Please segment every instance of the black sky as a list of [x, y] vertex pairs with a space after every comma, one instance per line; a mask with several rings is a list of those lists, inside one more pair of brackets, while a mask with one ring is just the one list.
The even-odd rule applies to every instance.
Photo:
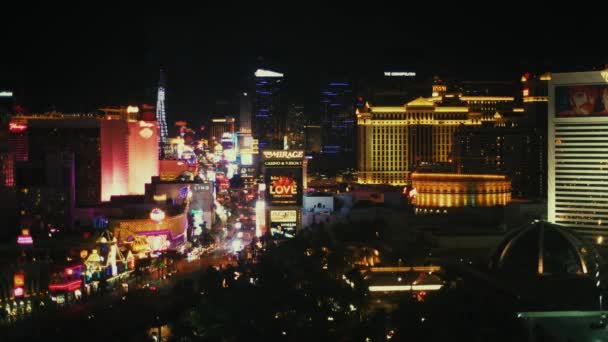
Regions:
[[514, 79], [522, 72], [588, 70], [608, 62], [608, 53], [601, 29], [591, 21], [567, 21], [568, 25], [554, 25], [564, 21], [564, 17], [553, 15], [512, 14], [500, 19], [493, 14], [474, 14], [471, 18], [386, 8], [372, 11], [358, 6], [328, 9], [294, 9], [290, 11], [214, 9], [187, 10], [188, 16], [150, 16], [139, 14], [80, 15], [11, 17], [4, 23], [12, 29], [2, 43], [4, 50], [0, 55], [0, 88], [13, 88], [29, 110], [90, 111], [102, 105], [120, 105], [153, 99], [160, 66], [166, 68], [169, 85], [169, 108], [172, 119], [197, 120], [209, 116], [216, 99], [225, 98], [242, 90], [246, 79], [260, 63], [273, 65], [286, 73], [293, 97], [304, 98], [317, 94], [320, 77], [327, 73], [335, 74], [391, 69], [405, 69], [466, 79]]

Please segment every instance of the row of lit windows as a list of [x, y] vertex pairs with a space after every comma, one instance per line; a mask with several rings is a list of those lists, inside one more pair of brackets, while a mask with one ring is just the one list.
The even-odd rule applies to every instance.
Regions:
[[608, 206], [608, 197], [601, 195], [606, 191], [602, 191], [594, 193], [590, 191], [568, 192], [562, 192], [558, 191], [556, 194], [556, 206], [565, 205], [587, 205], [592, 207], [595, 206]]

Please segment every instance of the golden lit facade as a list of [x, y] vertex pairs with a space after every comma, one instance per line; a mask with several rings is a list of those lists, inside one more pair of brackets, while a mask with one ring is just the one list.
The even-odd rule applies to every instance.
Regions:
[[511, 184], [506, 175], [464, 174], [438, 173], [413, 173], [411, 177], [415, 195], [413, 197], [413, 202], [416, 209], [416, 213], [444, 213], [452, 209], [468, 207], [486, 207], [505, 206], [511, 199]]
[[146, 239], [152, 250], [157, 250], [164, 249], [179, 245], [185, 242], [186, 238], [186, 233], [188, 225], [187, 213], [180, 213], [179, 215], [167, 217], [159, 221], [154, 221], [150, 218], [140, 219], [118, 219], [110, 221], [109, 228], [117, 238], [119, 242], [125, 243], [133, 240], [136, 236], [140, 236]]
[[358, 182], [364, 184], [381, 184], [404, 185], [409, 183], [409, 175], [416, 166], [424, 162], [450, 162], [453, 134], [460, 125], [481, 125], [480, 114], [469, 112], [468, 108], [463, 106], [453, 107], [438, 106], [432, 99], [418, 98], [404, 106], [386, 107], [366, 105], [361, 111], [357, 110], [358, 136], [358, 163], [359, 175]]

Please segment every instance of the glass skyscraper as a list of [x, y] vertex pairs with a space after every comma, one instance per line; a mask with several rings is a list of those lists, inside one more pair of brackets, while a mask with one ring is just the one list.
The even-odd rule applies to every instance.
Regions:
[[350, 154], [354, 152], [355, 138], [355, 134], [354, 130], [355, 124], [354, 98], [351, 83], [344, 81], [327, 82], [321, 90], [321, 103], [322, 149], [323, 153], [336, 154]]
[[275, 149], [282, 149], [285, 132], [285, 116], [282, 100], [285, 80], [283, 74], [273, 71], [262, 69], [258, 69], [255, 73], [255, 95], [253, 99], [253, 109], [252, 128], [254, 138], [258, 139], [260, 149], [264, 149], [268, 148]]

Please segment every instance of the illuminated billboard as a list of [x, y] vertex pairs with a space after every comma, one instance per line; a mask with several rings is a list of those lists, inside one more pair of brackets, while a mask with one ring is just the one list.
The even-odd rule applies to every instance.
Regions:
[[271, 210], [270, 213], [270, 220], [274, 222], [284, 223], [291, 222], [296, 222], [297, 220], [297, 211], [295, 210]]
[[299, 173], [295, 171], [287, 169], [267, 169], [266, 172], [267, 192], [270, 205], [300, 205], [302, 197], [302, 179], [301, 170]]
[[254, 177], [256, 169], [253, 167], [241, 167], [240, 169], [240, 173], [241, 177]]
[[608, 116], [608, 85], [574, 85], [570, 86], [560, 86], [555, 88], [555, 109], [556, 117], [589, 116]]
[[304, 151], [298, 150], [267, 150], [263, 152], [265, 172], [266, 196], [269, 205], [273, 206], [296, 205], [301, 206], [302, 202], [303, 178], [303, 163]]
[[291, 238], [295, 236], [296, 229], [298, 221], [297, 212], [296, 210], [270, 210], [270, 230], [274, 238], [279, 238], [283, 237], [287, 238]]

